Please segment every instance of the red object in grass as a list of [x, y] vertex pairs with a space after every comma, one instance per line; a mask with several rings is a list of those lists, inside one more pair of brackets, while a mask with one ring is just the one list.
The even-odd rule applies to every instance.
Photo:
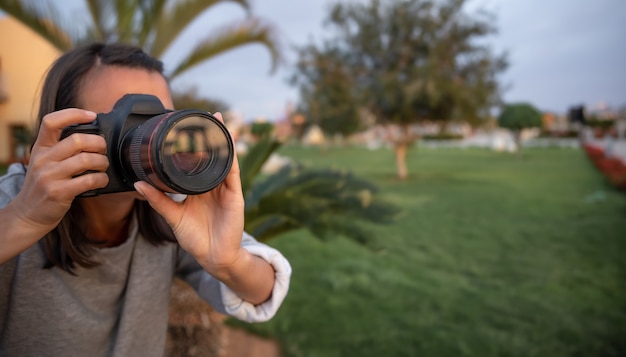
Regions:
[[606, 157], [603, 148], [588, 144], [583, 144], [583, 148], [594, 165], [607, 179], [614, 187], [626, 192], [626, 163], [618, 158]]

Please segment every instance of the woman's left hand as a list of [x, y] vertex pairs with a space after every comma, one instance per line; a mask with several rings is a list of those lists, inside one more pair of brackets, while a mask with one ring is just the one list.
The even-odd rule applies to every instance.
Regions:
[[[211, 191], [198, 195], [190, 195], [182, 202], [176, 202], [162, 192], [145, 182], [136, 182], [135, 187], [157, 212], [163, 216], [171, 227], [181, 247], [189, 253], [211, 274], [218, 277], [224, 272], [228, 275], [228, 270], [234, 266], [243, 254], [241, 244], [244, 225], [244, 201], [240, 178], [240, 174], [236, 152], [232, 168], [224, 181]], [[215, 117], [222, 121], [221, 113], [215, 113]]]

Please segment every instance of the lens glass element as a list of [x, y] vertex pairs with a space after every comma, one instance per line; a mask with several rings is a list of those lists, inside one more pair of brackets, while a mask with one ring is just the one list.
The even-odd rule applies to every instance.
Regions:
[[156, 173], [167, 186], [174, 188], [176, 192], [186, 193], [193, 192], [205, 192], [219, 184], [227, 175], [233, 161], [234, 153], [232, 141], [225, 126], [216, 119], [208, 114], [187, 110], [175, 112], [167, 118], [167, 122], [160, 126], [164, 130], [158, 144], [154, 148], [156, 161], [163, 164]]
[[211, 165], [212, 153], [211, 143], [208, 137], [209, 131], [209, 127], [212, 123], [205, 118], [195, 117], [184, 118], [172, 127], [167, 135], [164, 143], [166, 150], [165, 155], [171, 157], [171, 161], [175, 168], [186, 175], [195, 175], [204, 171]]

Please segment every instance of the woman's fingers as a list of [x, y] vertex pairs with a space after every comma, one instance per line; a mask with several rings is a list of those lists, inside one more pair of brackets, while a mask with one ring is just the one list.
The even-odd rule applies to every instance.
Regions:
[[38, 136], [32, 151], [27, 174], [29, 178], [26, 183], [29, 192], [40, 192], [42, 196], [53, 200], [57, 199], [65, 202], [84, 192], [106, 186], [109, 181], [106, 171], [110, 163], [105, 154], [107, 149], [105, 139], [98, 135], [79, 133], [75, 133], [61, 140], [60, 137], [63, 129], [71, 125], [90, 123], [97, 117], [95, 113], [80, 109], [70, 108], [51, 113], [45, 116], [42, 121]]
[[134, 186], [137, 192], [141, 194], [148, 202], [151, 206], [154, 209], [174, 228], [179, 224], [180, 218], [180, 212], [181, 207], [178, 203], [174, 201], [164, 193], [143, 181], [134, 182]]
[[47, 159], [54, 161], [60, 161], [83, 152], [92, 153], [105, 154], [107, 149], [104, 137], [98, 135], [90, 134], [75, 133], [60, 141], [54, 148], [55, 149], [49, 151]]
[[88, 172], [105, 172], [109, 166], [108, 158], [104, 155], [100, 154], [86, 152], [82, 152], [58, 163], [54, 169], [55, 172], [58, 172], [57, 177], [61, 178], [66, 177], [73, 177]]
[[85, 192], [105, 187], [109, 181], [107, 174], [103, 172], [94, 172], [77, 176], [68, 180], [57, 181], [52, 185], [47, 185], [43, 191], [43, 197], [56, 202], [67, 203], [71, 202], [75, 197]]
[[[109, 165], [108, 159], [104, 154], [106, 150], [106, 144], [104, 138], [97, 135], [87, 134], [74, 134], [69, 137], [59, 142], [54, 146], [46, 149], [41, 148], [36, 154], [32, 156], [29, 165], [29, 171], [46, 177], [44, 182], [50, 182], [68, 180], [87, 171], [105, 172]], [[97, 184], [103, 180], [96, 180]]]
[[96, 118], [96, 113], [80, 109], [70, 108], [47, 114], [42, 120], [35, 146], [50, 147], [59, 142], [61, 133], [64, 128], [74, 124], [83, 124], [91, 122]]
[[103, 172], [92, 172], [80, 175], [73, 178], [67, 183], [66, 187], [67, 191], [70, 196], [75, 197], [85, 192], [105, 187], [109, 182], [109, 178], [107, 174]]
[[80, 134], [76, 133], [62, 140], [52, 147], [44, 148], [40, 146], [33, 149], [33, 154], [30, 161], [30, 168], [37, 170], [41, 166], [49, 164], [59, 163], [81, 153], [95, 153], [103, 157], [107, 149], [105, 139], [101, 136], [90, 134]]

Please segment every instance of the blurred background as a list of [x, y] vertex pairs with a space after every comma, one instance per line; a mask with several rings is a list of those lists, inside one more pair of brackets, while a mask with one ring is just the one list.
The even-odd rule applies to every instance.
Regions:
[[290, 293], [275, 320], [250, 326], [219, 316], [178, 284], [172, 293], [169, 355], [211, 356], [617, 356], [626, 355], [626, 242], [626, 75], [625, 64], [626, 3], [619, 0], [580, 1], [414, 0], [373, 0], [288, 2], [275, 0], [192, 0], [58, 1], [0, 0], [0, 174], [12, 162], [27, 162], [42, 76], [55, 59], [69, 49], [94, 40], [132, 42], [164, 61], [176, 107], [223, 112], [239, 149], [246, 206], [246, 230], [285, 253], [295, 268]]

